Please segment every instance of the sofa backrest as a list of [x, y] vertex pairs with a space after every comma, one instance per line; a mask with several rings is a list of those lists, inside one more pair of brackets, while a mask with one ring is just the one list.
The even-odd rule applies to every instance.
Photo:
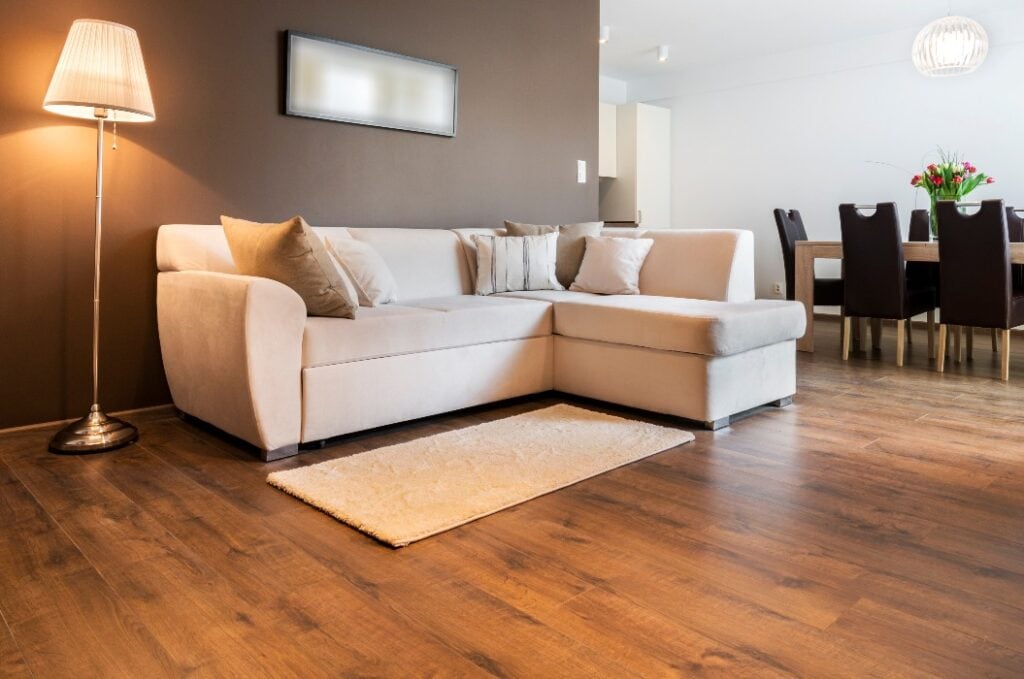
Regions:
[[[627, 228], [608, 228], [603, 232], [608, 236], [652, 238], [655, 242], [641, 272], [640, 289], [642, 294], [726, 301], [748, 301], [754, 299], [754, 260], [753, 233], [740, 230], [650, 230]], [[400, 301], [473, 293], [472, 253], [467, 253], [465, 246], [472, 234], [503, 234], [502, 229], [470, 229], [444, 230], [434, 229], [313, 227], [320, 237], [352, 237], [370, 244], [388, 264], [398, 284]], [[237, 273], [222, 228], [218, 225], [179, 225], [160, 226], [157, 244], [157, 264], [160, 271], [204, 270], [225, 273]]]
[[647, 230], [637, 236], [654, 239], [654, 244], [641, 270], [640, 281], [640, 294], [722, 301], [750, 301], [755, 299], [754, 256], [753, 232], [741, 230]]
[[389, 267], [397, 283], [399, 301], [451, 296], [474, 293], [470, 273], [460, 240], [454, 231], [439, 229], [391, 228], [349, 228], [351, 236], [372, 246]]
[[[471, 276], [459, 237], [452, 231], [439, 229], [312, 227], [320, 237], [351, 237], [368, 243], [380, 254], [396, 279], [400, 300], [415, 300], [472, 293]], [[160, 226], [157, 242], [157, 265], [160, 272], [200, 270], [228, 273], [237, 273], [224, 232], [220, 225], [175, 225]]]

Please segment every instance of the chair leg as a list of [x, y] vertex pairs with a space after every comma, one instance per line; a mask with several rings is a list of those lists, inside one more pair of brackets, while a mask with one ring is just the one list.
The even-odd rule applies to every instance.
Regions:
[[867, 336], [867, 318], [860, 317], [856, 319], [857, 327], [857, 341], [856, 346], [857, 350], [862, 350], [866, 344]]
[[992, 327], [991, 332], [991, 344], [993, 353], [997, 353], [999, 350], [999, 344], [998, 340], [999, 334], [998, 330]]
[[877, 318], [873, 318], [871, 321], [872, 349], [879, 350], [881, 346], [882, 328], [881, 319]]
[[974, 333], [975, 329], [973, 326], [965, 327], [966, 337], [966, 356], [967, 360], [973, 360]]
[[896, 331], [897, 329], [897, 366], [902, 367], [904, 363], [905, 345], [905, 339], [906, 323], [902, 320], [897, 320]]
[[953, 359], [955, 363], [962, 363], [962, 338], [963, 340], [962, 326], [953, 326]]
[[1011, 332], [1009, 329], [1001, 330], [1002, 338], [1001, 371], [1001, 378], [1004, 382], [1009, 380], [1010, 356], [1010, 344]]
[[946, 355], [947, 335], [947, 324], [939, 324], [938, 340], [937, 371], [941, 373], [944, 371]]
[[912, 319], [908, 318], [906, 321], [906, 342], [908, 346], [912, 346], [913, 342], [913, 334]]
[[847, 361], [849, 357], [852, 330], [851, 325], [851, 318], [847, 316], [843, 318], [842, 345], [842, 360]]
[[927, 315], [928, 350], [929, 359], [934, 359], [936, 355], [935, 354], [935, 310], [930, 310]]

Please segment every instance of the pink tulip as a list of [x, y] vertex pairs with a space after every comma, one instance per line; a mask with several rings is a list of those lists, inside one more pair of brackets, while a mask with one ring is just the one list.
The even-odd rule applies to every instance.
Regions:
[[995, 182], [995, 180], [993, 177], [989, 177], [985, 180], [987, 184], [991, 184]]

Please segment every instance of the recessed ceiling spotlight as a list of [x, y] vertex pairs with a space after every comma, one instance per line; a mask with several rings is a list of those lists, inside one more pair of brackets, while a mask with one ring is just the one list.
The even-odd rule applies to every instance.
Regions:
[[601, 44], [606, 44], [610, 39], [610, 25], [603, 25], [600, 27], [599, 42]]
[[657, 58], [659, 62], [667, 62], [669, 58], [669, 45], [660, 45], [657, 50]]

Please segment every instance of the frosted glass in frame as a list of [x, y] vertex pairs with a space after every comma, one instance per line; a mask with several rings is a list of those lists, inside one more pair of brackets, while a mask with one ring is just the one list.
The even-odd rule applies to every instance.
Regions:
[[455, 137], [458, 75], [456, 67], [301, 33], [289, 31], [286, 96], [286, 114]]

